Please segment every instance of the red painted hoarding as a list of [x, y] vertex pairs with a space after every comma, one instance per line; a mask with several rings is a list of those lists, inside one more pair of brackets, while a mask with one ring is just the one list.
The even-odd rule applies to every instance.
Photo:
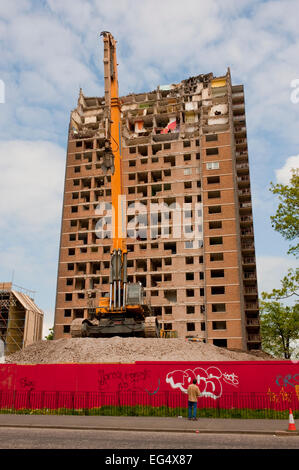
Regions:
[[[150, 401], [153, 406], [185, 406], [187, 397], [186, 392], [188, 385], [196, 377], [201, 393], [200, 406], [205, 406], [207, 402], [230, 408], [232, 398], [223, 400], [227, 397], [234, 397], [234, 403], [239, 397], [251, 394], [267, 397], [269, 403], [274, 405], [282, 401], [298, 409], [299, 397], [299, 364], [291, 361], [250, 361], [235, 362], [139, 362], [128, 364], [109, 364], [105, 363], [93, 364], [44, 364], [30, 365], [0, 364], [0, 406], [5, 402], [13, 400], [13, 393], [18, 393], [25, 403], [19, 398], [19, 407], [28, 407], [28, 398], [30, 394], [29, 408], [41, 408], [45, 407], [57, 408], [61, 406], [70, 407], [94, 407], [103, 405], [103, 400], [113, 404], [133, 405]], [[255, 408], [262, 406], [255, 400], [249, 407]]]

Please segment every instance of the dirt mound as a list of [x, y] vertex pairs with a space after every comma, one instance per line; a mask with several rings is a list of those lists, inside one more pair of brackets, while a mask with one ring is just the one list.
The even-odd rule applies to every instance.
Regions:
[[177, 338], [173, 339], [137, 338], [128, 338], [114, 337], [112, 338], [82, 338], [64, 339], [49, 341], [42, 341], [31, 345], [21, 351], [15, 353], [6, 358], [6, 363], [31, 364], [66, 363], [131, 363], [137, 361], [231, 361], [268, 360], [272, 357], [265, 354], [255, 354], [233, 351], [212, 345], [199, 342], [192, 342]]

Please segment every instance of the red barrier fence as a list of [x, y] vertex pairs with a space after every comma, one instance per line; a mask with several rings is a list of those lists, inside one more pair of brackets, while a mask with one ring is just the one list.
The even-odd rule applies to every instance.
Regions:
[[294, 411], [299, 409], [299, 365], [291, 361], [251, 361], [249, 362], [138, 362], [131, 364], [48, 364], [28, 365], [0, 364], [0, 410], [76, 410], [126, 408], [140, 407], [147, 408], [167, 408], [168, 410], [187, 407], [187, 387], [196, 377], [201, 393], [198, 405], [201, 409], [230, 409], [269, 410], [284, 411], [291, 407]]

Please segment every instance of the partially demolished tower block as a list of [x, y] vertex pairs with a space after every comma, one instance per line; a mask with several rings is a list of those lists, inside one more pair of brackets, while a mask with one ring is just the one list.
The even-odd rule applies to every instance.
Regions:
[[[128, 205], [139, 202], [145, 210], [139, 211], [139, 227], [146, 221], [149, 227], [128, 238], [128, 281], [143, 283], [148, 300], [164, 329], [176, 330], [179, 337], [196, 337], [213, 344], [234, 349], [252, 350], [261, 348], [255, 253], [243, 85], [232, 86], [229, 68], [225, 76], [214, 77], [212, 73], [189, 78], [176, 85], [162, 86], [151, 92], [122, 97], [122, 152], [125, 193]], [[100, 215], [96, 213], [97, 204], [111, 202], [110, 176], [104, 176], [101, 165], [104, 148], [104, 98], [86, 98], [80, 89], [78, 106], [71, 114], [67, 157], [55, 318], [55, 338], [69, 337], [71, 320], [78, 317], [87, 317], [90, 306], [97, 304], [99, 295], [109, 291], [109, 262], [111, 242], [109, 238], [98, 238], [95, 232]], [[189, 208], [184, 214], [185, 235], [177, 236], [177, 213], [171, 211], [169, 217], [169, 237], [166, 218], [157, 211], [150, 215], [152, 204], [163, 204]], [[134, 210], [129, 209], [127, 213], [128, 229], [134, 220]], [[191, 233], [202, 234], [193, 241]]]
[[0, 283], [0, 329], [1, 351], [4, 343], [4, 352], [6, 356], [22, 349], [31, 344], [42, 340], [43, 318], [43, 313], [28, 294], [23, 292], [11, 283]]

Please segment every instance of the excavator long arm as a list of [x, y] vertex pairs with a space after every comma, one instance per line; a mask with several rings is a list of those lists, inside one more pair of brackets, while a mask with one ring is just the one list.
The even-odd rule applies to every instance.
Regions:
[[110, 276], [110, 308], [116, 308], [125, 307], [125, 301], [127, 278], [127, 252], [125, 246], [125, 204], [122, 187], [121, 152], [121, 107], [119, 99], [116, 49], [116, 42], [111, 33], [107, 32], [102, 32], [104, 47], [104, 78], [105, 100], [105, 151], [103, 169], [107, 171], [111, 170], [112, 217], [113, 243], [111, 255]]

